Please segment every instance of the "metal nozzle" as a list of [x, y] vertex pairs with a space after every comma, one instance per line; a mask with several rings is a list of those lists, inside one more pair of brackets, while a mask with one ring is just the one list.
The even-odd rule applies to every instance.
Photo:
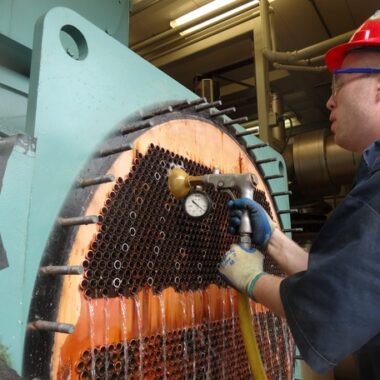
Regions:
[[185, 197], [189, 192], [191, 187], [190, 188], [190, 184], [188, 180], [189, 175], [182, 169], [180, 168], [175, 168], [170, 171], [168, 178], [168, 183], [169, 189], [171, 193], [176, 199], [180, 199]]
[[177, 167], [171, 170], [168, 176], [168, 186], [171, 193], [176, 199], [181, 199], [187, 196], [191, 189], [191, 185], [198, 185], [203, 183], [206, 177], [207, 176], [191, 176], [182, 169]]

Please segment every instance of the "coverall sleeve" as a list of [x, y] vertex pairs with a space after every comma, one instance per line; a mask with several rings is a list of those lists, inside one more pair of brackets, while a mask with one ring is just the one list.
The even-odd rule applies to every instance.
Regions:
[[[316, 371], [321, 373], [326, 371], [350, 354], [356, 351], [380, 332], [380, 239], [379, 196], [375, 195], [370, 199], [350, 195], [345, 199], [322, 229], [310, 252], [308, 270], [288, 277], [281, 282], [280, 293], [288, 322], [297, 346], [306, 362]], [[380, 192], [377, 186], [376, 192]]]

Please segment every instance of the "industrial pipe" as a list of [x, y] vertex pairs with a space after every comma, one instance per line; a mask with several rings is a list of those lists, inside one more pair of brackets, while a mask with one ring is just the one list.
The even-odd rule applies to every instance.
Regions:
[[272, 111], [275, 117], [276, 123], [276, 125], [272, 127], [272, 131], [273, 137], [274, 138], [280, 141], [282, 147], [285, 146], [285, 122], [282, 118], [283, 112], [283, 101], [282, 96], [278, 93], [274, 92], [273, 94], [272, 92]]
[[291, 63], [295, 63], [326, 52], [329, 48], [347, 41], [352, 35], [355, 31], [350, 31], [343, 34], [321, 42], [297, 51], [285, 52], [278, 52], [266, 49], [262, 51], [265, 56], [270, 62], [274, 62], [286, 64]]
[[337, 193], [342, 185], [346, 185], [351, 182], [357, 167], [359, 160], [359, 156], [355, 153], [346, 150], [335, 144], [333, 135], [331, 135], [327, 129], [324, 129], [300, 134], [295, 136], [292, 144], [287, 147], [284, 152], [284, 158], [287, 166], [287, 170], [290, 178], [294, 177], [297, 188], [306, 195], [313, 195], [325, 193]]
[[[282, 64], [275, 62], [274, 64], [273, 62], [273, 67], [277, 69], [282, 69], [290, 71], [294, 71], [311, 72], [322, 72], [326, 70], [326, 66], [325, 65], [317, 66], [308, 66], [303, 64], [295, 65], [297, 64], [290, 65]], [[304, 62], [306, 61], [302, 61], [300, 62]]]

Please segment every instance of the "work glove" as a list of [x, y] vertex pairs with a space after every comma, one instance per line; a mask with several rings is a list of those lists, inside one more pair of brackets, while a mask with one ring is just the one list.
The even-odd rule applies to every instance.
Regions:
[[233, 234], [238, 234], [242, 215], [244, 210], [248, 211], [252, 231], [251, 236], [251, 240], [254, 245], [260, 249], [264, 249], [267, 245], [276, 225], [269, 216], [260, 204], [248, 198], [238, 198], [240, 199], [230, 200], [227, 205], [229, 210], [228, 213], [229, 222], [228, 231]]
[[232, 244], [229, 250], [225, 254], [222, 263], [220, 264], [219, 271], [226, 282], [240, 292], [247, 295], [251, 298], [253, 298], [253, 289], [256, 282], [262, 275], [267, 274], [263, 270], [263, 264], [264, 256], [259, 250], [253, 249], [248, 250], [237, 244]]

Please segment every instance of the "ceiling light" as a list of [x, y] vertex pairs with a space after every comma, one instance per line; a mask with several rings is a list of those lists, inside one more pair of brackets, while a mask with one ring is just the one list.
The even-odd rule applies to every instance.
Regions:
[[207, 20], [187, 29], [181, 32], [180, 31], [180, 35], [184, 36], [218, 22], [224, 19], [234, 15], [241, 12], [246, 9], [258, 4], [259, 2], [258, 0], [254, 0], [226, 12]]
[[195, 20], [216, 10], [236, 1], [238, 0], [214, 0], [209, 3], [194, 10], [170, 22], [170, 27], [175, 28], [179, 26], [187, 23], [191, 21]]

